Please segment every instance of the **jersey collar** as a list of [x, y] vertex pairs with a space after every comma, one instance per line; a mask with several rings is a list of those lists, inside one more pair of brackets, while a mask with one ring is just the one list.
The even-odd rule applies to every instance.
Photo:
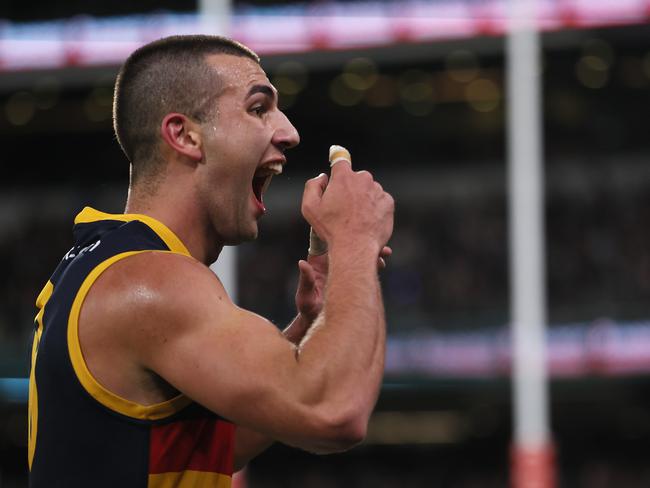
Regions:
[[90, 207], [86, 207], [75, 217], [74, 224], [90, 223], [105, 220], [114, 220], [126, 222], [139, 221], [151, 228], [165, 243], [171, 251], [186, 255], [191, 256], [187, 248], [176, 234], [163, 223], [152, 217], [142, 214], [111, 214], [102, 212]]

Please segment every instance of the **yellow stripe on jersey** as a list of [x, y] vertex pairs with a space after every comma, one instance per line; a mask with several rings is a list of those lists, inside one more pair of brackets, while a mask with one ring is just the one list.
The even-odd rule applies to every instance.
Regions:
[[29, 414], [28, 429], [28, 464], [30, 471], [32, 467], [36, 444], [38, 421], [38, 397], [35, 370], [38, 347], [43, 331], [43, 324], [44, 308], [53, 293], [54, 286], [52, 282], [48, 281], [40, 293], [36, 301], [36, 305], [39, 309], [35, 319], [37, 326], [34, 335], [31, 357], [31, 366], [29, 382], [29, 389], [28, 410]]
[[165, 243], [171, 251], [190, 256], [190, 254], [183, 242], [178, 238], [174, 232], [161, 222], [149, 216], [141, 214], [110, 214], [98, 211], [90, 207], [86, 207], [76, 216], [74, 224], [89, 223], [104, 220], [114, 220], [128, 222], [135, 220], [141, 221], [151, 228]]
[[39, 294], [36, 301], [36, 307], [39, 308], [40, 313], [51, 296], [53, 292], [53, 288], [54, 286], [52, 282], [48, 280], [46, 284]]
[[147, 488], [230, 488], [232, 481], [231, 476], [219, 473], [187, 470], [189, 471], [164, 473], [158, 474], [149, 474]]
[[85, 390], [100, 403], [112, 410], [132, 418], [154, 420], [165, 418], [179, 411], [191, 403], [190, 399], [183, 394], [164, 402], [150, 405], [143, 405], [124, 398], [108, 390], [96, 380], [89, 370], [82, 353], [78, 332], [80, 311], [84, 300], [91, 287], [96, 280], [109, 266], [122, 259], [145, 252], [170, 252], [145, 250], [126, 252], [113, 256], [97, 265], [88, 275], [79, 289], [71, 308], [68, 324], [67, 335], [68, 348], [70, 357], [75, 373]]

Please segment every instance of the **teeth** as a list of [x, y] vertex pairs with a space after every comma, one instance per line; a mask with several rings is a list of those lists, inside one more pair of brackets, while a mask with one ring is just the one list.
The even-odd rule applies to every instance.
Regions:
[[277, 175], [282, 173], [283, 168], [281, 163], [277, 162], [272, 162], [266, 164], [256, 171], [256, 175], [258, 177], [270, 175]]

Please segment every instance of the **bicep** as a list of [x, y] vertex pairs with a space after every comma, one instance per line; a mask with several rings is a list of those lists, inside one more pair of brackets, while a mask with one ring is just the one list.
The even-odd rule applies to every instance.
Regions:
[[210, 283], [169, 300], [158, 314], [155, 334], [143, 333], [146, 345], [142, 350], [143, 366], [153, 371], [178, 390], [207, 408], [237, 424], [248, 427], [285, 442], [300, 443], [300, 436], [308, 431], [309, 413], [302, 399], [296, 380], [299, 375], [295, 346], [287, 340], [273, 324], [257, 315], [237, 307], [229, 300], [219, 284]]
[[[205, 406], [232, 419], [245, 400], [253, 400], [245, 397], [272, 387], [283, 370], [291, 367], [293, 346], [281, 336], [273, 325], [260, 318], [237, 309], [225, 310], [223, 306], [217, 315], [185, 321], [180, 331], [170, 334], [152, 348], [148, 366], [176, 388]], [[170, 323], [169, 328], [175, 327]]]

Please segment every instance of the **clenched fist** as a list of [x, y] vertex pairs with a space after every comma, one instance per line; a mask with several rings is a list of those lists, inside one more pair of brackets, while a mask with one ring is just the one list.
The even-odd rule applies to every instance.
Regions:
[[302, 205], [302, 212], [305, 218], [317, 233], [328, 243], [330, 247], [363, 247], [368, 246], [378, 255], [388, 241], [393, 231], [394, 200], [374, 179], [368, 171], [353, 171], [348, 161], [341, 161], [333, 166], [329, 179], [324, 173], [306, 182]]

